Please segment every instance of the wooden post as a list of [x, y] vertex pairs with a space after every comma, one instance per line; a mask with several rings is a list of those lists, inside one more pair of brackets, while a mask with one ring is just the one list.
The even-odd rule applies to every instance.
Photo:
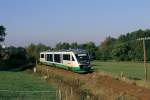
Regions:
[[62, 100], [61, 94], [61, 90], [59, 90], [58, 93], [59, 100]]
[[67, 89], [65, 94], [66, 96], [66, 100], [68, 100], [67, 96], [68, 97]]
[[143, 45], [144, 57], [144, 63], [145, 75], [145, 80], [146, 82], [148, 77], [147, 72], [147, 67], [146, 62], [147, 64], [146, 60], [147, 62], [146, 53], [146, 47], [145, 42], [146, 40], [150, 40], [150, 37], [145, 37], [143, 38], [138, 38], [137, 40], [141, 41], [142, 40], [143, 41]]
[[144, 62], [145, 74], [145, 81], [147, 81], [147, 70], [146, 59], [147, 61], [146, 56], [146, 50], [145, 43], [145, 39], [143, 39], [143, 45], [144, 57]]
[[33, 69], [35, 74], [37, 71], [35, 66]]
[[36, 61], [36, 65], [35, 65], [37, 68], [37, 59]]
[[47, 67], [47, 78], [49, 78], [49, 71]]
[[125, 77], [124, 76], [124, 72], [121, 72], [121, 78]]
[[73, 95], [73, 91], [71, 86], [70, 91], [72, 97]]

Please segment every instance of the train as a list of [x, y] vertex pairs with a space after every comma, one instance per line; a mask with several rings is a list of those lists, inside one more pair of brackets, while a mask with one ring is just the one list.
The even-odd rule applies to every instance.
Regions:
[[49, 65], [55, 67], [62, 68], [67, 70], [71, 70], [72, 71], [81, 73], [84, 72], [89, 72], [91, 69], [90, 58], [89, 54], [86, 50], [78, 49], [70, 49], [72, 50], [68, 50], [52, 51], [48, 51], [50, 50], [46, 51], [40, 52], [40, 63], [42, 64]]

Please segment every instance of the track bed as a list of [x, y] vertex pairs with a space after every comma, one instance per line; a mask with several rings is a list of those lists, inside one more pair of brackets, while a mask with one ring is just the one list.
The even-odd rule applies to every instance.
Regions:
[[[137, 86], [134, 84], [129, 84], [118, 79], [110, 76], [111, 75], [107, 75], [100, 72], [96, 72], [85, 74], [81, 74], [72, 72], [67, 70], [51, 67], [50, 66], [38, 65], [37, 67], [37, 71], [42, 74], [46, 75], [49, 77], [51, 77], [55, 75], [55, 77], [53, 77], [55, 80], [56, 76], [57, 76], [61, 77], [61, 81], [62, 81], [66, 83], [66, 85], [73, 85], [78, 84], [79, 88], [87, 91], [94, 96], [95, 96], [95, 98], [99, 100], [99, 99], [108, 100], [118, 100], [121, 98], [125, 98], [122, 100], [150, 100], [150, 89], [149, 89], [142, 87]], [[76, 82], [77, 81], [79, 82]], [[72, 83], [73, 82], [75, 83]]]

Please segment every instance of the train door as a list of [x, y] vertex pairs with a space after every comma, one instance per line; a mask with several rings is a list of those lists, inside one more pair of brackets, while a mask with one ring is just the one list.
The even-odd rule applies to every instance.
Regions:
[[63, 54], [63, 64], [67, 66], [71, 66], [71, 56], [68, 52], [68, 54]]

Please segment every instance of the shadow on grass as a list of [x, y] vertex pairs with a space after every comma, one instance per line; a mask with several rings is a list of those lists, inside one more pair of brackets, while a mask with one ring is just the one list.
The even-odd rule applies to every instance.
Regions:
[[129, 76], [128, 78], [134, 80], [143, 80], [141, 78]]
[[91, 64], [91, 66], [97, 67], [98, 66], [103, 66], [99, 64]]
[[91, 74], [96, 71], [92, 69], [89, 69], [91, 70], [84, 72], [78, 74]]
[[32, 63], [30, 63], [20, 66], [0, 66], [0, 71], [11, 71], [15, 72], [19, 71], [23, 71], [27, 69], [31, 69], [36, 65]]

